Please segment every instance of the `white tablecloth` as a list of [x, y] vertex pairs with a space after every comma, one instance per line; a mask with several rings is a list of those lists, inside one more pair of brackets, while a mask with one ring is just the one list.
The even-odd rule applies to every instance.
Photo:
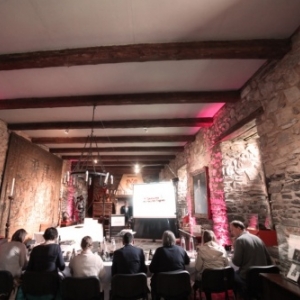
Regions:
[[[104, 300], [109, 300], [109, 295], [111, 283], [111, 272], [112, 262], [110, 261], [108, 262], [104, 262], [105, 272], [105, 276], [101, 281], [101, 286], [104, 292]], [[195, 259], [191, 259], [190, 265], [186, 265], [186, 270], [190, 273], [191, 277], [191, 280], [194, 281], [195, 275]], [[64, 276], [71, 276], [70, 270], [68, 266], [68, 263], [66, 263], [67, 267], [66, 268], [63, 272]], [[147, 277], [148, 275], [148, 284], [150, 290], [150, 279], [152, 275], [148, 269]], [[151, 262], [152, 261], [146, 261], [146, 265], [149, 266]]]

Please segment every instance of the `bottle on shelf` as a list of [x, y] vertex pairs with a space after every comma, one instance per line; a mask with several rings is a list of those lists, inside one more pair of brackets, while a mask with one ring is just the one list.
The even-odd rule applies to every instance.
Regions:
[[180, 246], [185, 250], [186, 250], [186, 246], [185, 239], [182, 235], [180, 242]]

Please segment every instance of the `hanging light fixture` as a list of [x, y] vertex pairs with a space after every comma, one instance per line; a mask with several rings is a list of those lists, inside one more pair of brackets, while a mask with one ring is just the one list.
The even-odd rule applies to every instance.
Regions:
[[[76, 186], [78, 182], [78, 178], [83, 178], [87, 185], [91, 185], [94, 180], [99, 180], [99, 184], [100, 186], [109, 188], [113, 183], [113, 175], [110, 175], [109, 172], [106, 172], [102, 161], [100, 156], [100, 152], [94, 135], [94, 125], [95, 111], [96, 107], [94, 104], [93, 108], [91, 132], [87, 137], [84, 147], [79, 159], [76, 164], [72, 169], [71, 172], [67, 172], [66, 177], [66, 181], [69, 182]], [[93, 152], [97, 152], [96, 156], [93, 155]], [[92, 148], [93, 144], [95, 144], [96, 148]], [[101, 169], [101, 171], [97, 170], [97, 167]]]

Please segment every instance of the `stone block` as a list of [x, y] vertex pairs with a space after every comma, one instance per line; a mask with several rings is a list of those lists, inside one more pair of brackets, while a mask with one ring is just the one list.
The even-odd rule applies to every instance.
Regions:
[[282, 188], [282, 184], [280, 183], [276, 183], [272, 182], [268, 189], [268, 193], [270, 194], [277, 193], [281, 192]]
[[[286, 97], [288, 103], [292, 104], [296, 103], [300, 101], [300, 91], [298, 87], [297, 86], [293, 86], [283, 91]], [[295, 77], [296, 81], [299, 81], [299, 76], [297, 76]], [[294, 71], [293, 73], [296, 75], [297, 75]], [[297, 78], [298, 77], [298, 80]]]

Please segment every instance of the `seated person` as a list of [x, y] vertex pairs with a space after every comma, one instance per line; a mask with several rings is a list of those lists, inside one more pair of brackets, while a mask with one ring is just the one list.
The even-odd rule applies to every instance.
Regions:
[[120, 214], [126, 215], [125, 216], [125, 223], [127, 224], [130, 219], [131, 219], [133, 214], [132, 210], [132, 206], [130, 206], [128, 205], [128, 201], [126, 200], [125, 199], [123, 207], [122, 205], [120, 209]]
[[152, 299], [156, 299], [155, 298], [156, 274], [160, 272], [165, 272], [179, 270], [185, 270], [185, 265], [190, 264], [190, 259], [185, 250], [181, 247], [176, 245], [176, 239], [174, 234], [170, 231], [166, 231], [163, 233], [162, 240], [163, 246], [156, 249], [149, 267], [150, 272], [154, 274], [151, 279], [151, 287]]
[[143, 273], [147, 273], [147, 268], [145, 264], [145, 258], [143, 250], [134, 246], [133, 245], [133, 236], [131, 232], [126, 232], [123, 236], [123, 248], [119, 249], [114, 252], [111, 272], [113, 277], [116, 274], [128, 274]]
[[5, 270], [10, 272], [15, 279], [21, 276], [22, 270], [27, 264], [28, 261], [27, 256], [27, 250], [24, 242], [27, 232], [23, 229], [19, 229], [14, 233], [10, 242], [3, 243], [0, 247], [0, 270]]
[[95, 276], [101, 279], [105, 276], [105, 271], [103, 262], [100, 256], [96, 254], [94, 254], [91, 250], [93, 246], [93, 242], [91, 236], [86, 236], [82, 238], [81, 244], [82, 252], [71, 259], [69, 266], [71, 271], [71, 274], [75, 277], [84, 277]]
[[43, 236], [45, 240], [45, 242], [33, 248], [30, 257], [28, 265], [26, 270], [31, 271], [59, 271], [57, 270], [64, 271], [65, 265], [60, 246], [56, 243], [57, 241], [58, 233], [57, 228], [51, 227], [46, 229]]
[[247, 272], [251, 266], [265, 266], [273, 264], [270, 256], [263, 241], [258, 237], [250, 233], [245, 229], [245, 225], [239, 220], [235, 220], [230, 223], [230, 228], [231, 232], [235, 239], [234, 246], [234, 253], [232, 259], [233, 264], [240, 268], [235, 272], [235, 277], [236, 289], [239, 294], [243, 298], [247, 298], [246, 291], [246, 276]]
[[206, 269], [222, 268], [229, 265], [228, 259], [227, 258], [225, 249], [217, 243], [216, 244], [214, 232], [210, 230], [205, 230], [203, 234], [203, 245], [199, 247], [195, 265], [195, 268], [197, 272], [196, 276], [196, 280], [201, 281], [203, 271]]

